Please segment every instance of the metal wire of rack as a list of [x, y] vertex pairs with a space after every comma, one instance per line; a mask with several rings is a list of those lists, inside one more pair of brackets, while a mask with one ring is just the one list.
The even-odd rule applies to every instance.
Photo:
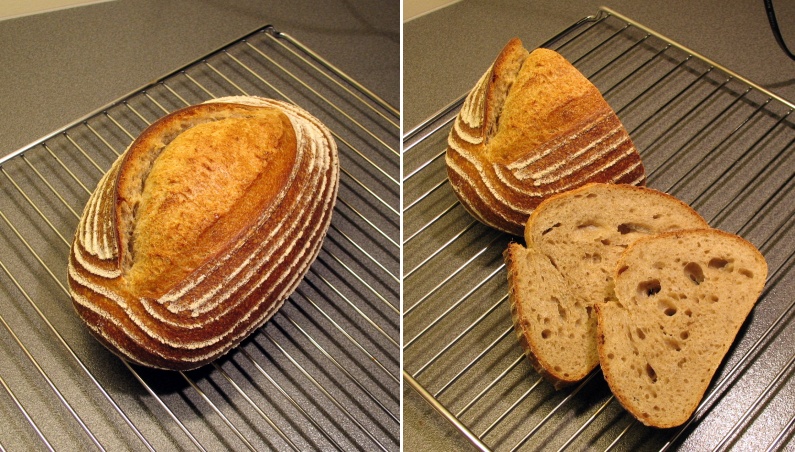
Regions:
[[[399, 112], [294, 38], [267, 26], [85, 117], [0, 160], [0, 363], [0, 449], [15, 449], [282, 450], [399, 450], [399, 333]], [[66, 261], [73, 232], [89, 194], [111, 163], [148, 124], [176, 108], [228, 95], [255, 95], [291, 101], [310, 111], [331, 129], [340, 149], [341, 177], [338, 201], [322, 251], [298, 289], [271, 320], [230, 354], [194, 372], [166, 372], [136, 367], [116, 358], [90, 337], [72, 309], [66, 285]]]
[[755, 244], [764, 253], [770, 269], [765, 290], [691, 420], [681, 428], [664, 430], [646, 428], [620, 407], [597, 369], [581, 384], [557, 392], [535, 372], [524, 357], [512, 329], [501, 253], [512, 239], [477, 222], [461, 206], [447, 183], [443, 157], [450, 128], [463, 97], [403, 136], [404, 183], [404, 310], [403, 379], [476, 446], [483, 450], [665, 450], [678, 447], [702, 450], [778, 450], [792, 447], [795, 433], [795, 272], [795, 124], [790, 116], [795, 105], [626, 17], [606, 8], [577, 22], [544, 45], [562, 53], [599, 88], [623, 122], [641, 153], [650, 186], [673, 194], [696, 208], [714, 227], [739, 234]]

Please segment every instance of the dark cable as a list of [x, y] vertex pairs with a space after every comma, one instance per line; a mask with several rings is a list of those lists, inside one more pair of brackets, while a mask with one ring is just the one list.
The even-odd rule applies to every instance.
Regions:
[[772, 31], [777, 42], [787, 56], [788, 56], [795, 61], [795, 54], [791, 51], [789, 49], [785, 43], [778, 25], [778, 22], [776, 18], [772, 2], [772, 0], [764, 0], [765, 8]]

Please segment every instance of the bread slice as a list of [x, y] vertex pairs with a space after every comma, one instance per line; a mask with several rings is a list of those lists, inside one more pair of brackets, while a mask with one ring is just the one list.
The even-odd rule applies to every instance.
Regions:
[[465, 208], [476, 218], [487, 225], [520, 237], [528, 217], [544, 198], [590, 182], [608, 182], [644, 185], [645, 171], [638, 153], [619, 119], [594, 85], [559, 53], [548, 49], [526, 50], [519, 39], [512, 38], [466, 98], [449, 134], [446, 156], [447, 171], [451, 186]]
[[530, 217], [525, 230], [526, 248], [516, 243], [511, 244], [504, 254], [507, 267], [510, 301], [514, 326], [527, 355], [538, 371], [559, 388], [581, 380], [599, 364], [596, 346], [596, 320], [593, 308], [595, 303], [614, 299], [613, 276], [615, 266], [622, 252], [638, 238], [667, 231], [709, 227], [705, 220], [686, 204], [667, 194], [647, 188], [613, 184], [590, 184], [552, 197], [540, 204]]
[[763, 256], [754, 246], [741, 238], [715, 229], [672, 232], [638, 240], [625, 251], [617, 263], [615, 281], [616, 301], [596, 304], [598, 349], [603, 374], [615, 396], [626, 409], [645, 425], [664, 428], [680, 426], [692, 415], [739, 330], [760, 295], [767, 277], [767, 265]]

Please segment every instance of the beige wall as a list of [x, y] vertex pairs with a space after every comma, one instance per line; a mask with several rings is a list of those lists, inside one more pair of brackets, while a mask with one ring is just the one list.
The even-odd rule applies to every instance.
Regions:
[[403, 5], [403, 21], [407, 22], [415, 18], [457, 2], [462, 0], [404, 0]]
[[62, 9], [71, 7], [103, 2], [108, 0], [3, 0], [0, 4], [0, 20]]

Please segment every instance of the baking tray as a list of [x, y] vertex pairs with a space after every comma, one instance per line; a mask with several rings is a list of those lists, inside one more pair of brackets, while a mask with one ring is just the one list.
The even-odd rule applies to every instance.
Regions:
[[[399, 206], [399, 112], [294, 38], [268, 25], [98, 110], [0, 160], [0, 382], [0, 448], [7, 450], [264, 450], [398, 450], [400, 425]], [[66, 288], [66, 263], [71, 239], [88, 195], [114, 160], [147, 125], [171, 111], [187, 105], [229, 95], [254, 95], [286, 100], [303, 107], [328, 125], [338, 142], [341, 164], [339, 197], [323, 248], [301, 285], [271, 320], [225, 357], [190, 373], [157, 371], [130, 365], [114, 356], [90, 336], [74, 312]]]
[[646, 428], [627, 413], [613, 397], [598, 368], [581, 384], [557, 392], [533, 370], [518, 344], [512, 329], [502, 253], [510, 241], [522, 241], [477, 223], [459, 203], [447, 182], [444, 159], [447, 136], [463, 97], [403, 136], [404, 245], [403, 379], [480, 450], [664, 450], [674, 448], [693, 450], [761, 450], [792, 449], [795, 426], [794, 336], [795, 246], [795, 126], [791, 115], [793, 104], [615, 11], [605, 8], [569, 27], [544, 45], [563, 54], [600, 89], [628, 130], [643, 158], [650, 186], [673, 194], [698, 210], [712, 226], [741, 235], [761, 249], [769, 265], [769, 277], [761, 297], [725, 359], [691, 420], [679, 429]]

